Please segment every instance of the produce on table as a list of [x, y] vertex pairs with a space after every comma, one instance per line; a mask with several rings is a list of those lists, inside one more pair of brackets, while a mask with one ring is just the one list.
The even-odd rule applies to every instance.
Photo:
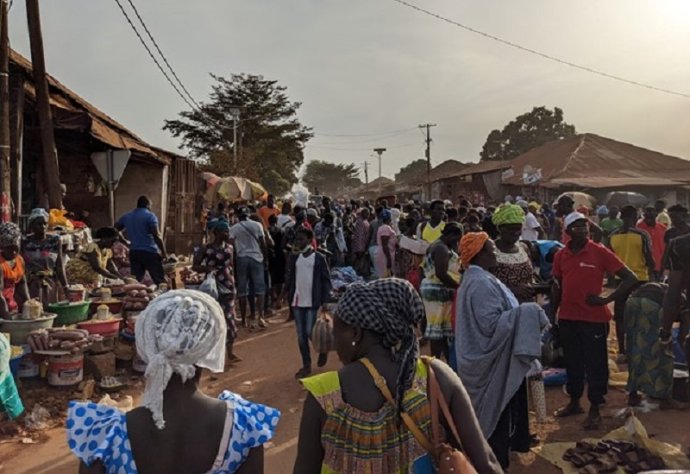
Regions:
[[205, 275], [201, 273], [197, 273], [189, 268], [185, 268], [180, 272], [182, 280], [184, 285], [201, 285], [205, 279]]
[[155, 291], [155, 287], [151, 287], [138, 283], [126, 284], [123, 289], [127, 294], [123, 297], [124, 309], [130, 311], [140, 311], [146, 308], [149, 302], [159, 295], [159, 292]]
[[57, 328], [49, 328], [32, 331], [28, 336], [27, 341], [33, 352], [40, 351], [65, 351], [73, 354], [77, 354], [86, 350], [95, 342], [99, 342], [103, 340], [102, 335], [92, 334], [83, 329]]

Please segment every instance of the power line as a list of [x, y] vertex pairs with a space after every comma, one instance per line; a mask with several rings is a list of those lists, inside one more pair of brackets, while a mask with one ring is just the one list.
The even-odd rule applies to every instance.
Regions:
[[147, 35], [151, 41], [164, 62], [181, 88], [187, 96], [196, 107], [198, 110], [200, 107], [199, 105], [195, 100], [184, 85], [170, 64], [165, 55], [160, 48], [146, 24], [141, 16], [138, 11], [132, 0], [127, 0], [129, 4], [133, 10], [136, 16], [143, 27]]
[[182, 99], [191, 109], [195, 109], [194, 105], [185, 97], [163, 68], [148, 46], [132, 21], [119, 0], [114, 0], [127, 21], [139, 40], [146, 50], [150, 57], [171, 86]]
[[415, 129], [416, 127], [401, 129], [384, 132], [377, 133], [359, 134], [333, 134], [319, 133], [315, 133], [315, 136], [334, 137], [372, 137], [386, 135], [401, 134]]
[[391, 0], [395, 2], [424, 14], [461, 28], [465, 30], [511, 47], [543, 58], [564, 65], [587, 72], [632, 85], [645, 88], [659, 92], [665, 93], [690, 99], [690, 94], [671, 90], [629, 79], [568, 61], [528, 47], [523, 46], [513, 42], [485, 32], [476, 29], [420, 7], [403, 0]]
[[[370, 151], [370, 148], [342, 148], [326, 146], [316, 145], [309, 143], [305, 144], [305, 148], [317, 148], [330, 150], [343, 151]], [[403, 148], [412, 146], [419, 145], [417, 141], [413, 143], [409, 143], [400, 145], [386, 147], [390, 149]]]

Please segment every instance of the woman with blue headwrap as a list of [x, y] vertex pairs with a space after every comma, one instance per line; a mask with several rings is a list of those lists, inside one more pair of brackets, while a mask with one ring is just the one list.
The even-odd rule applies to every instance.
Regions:
[[218, 300], [225, 314], [227, 326], [226, 345], [229, 363], [234, 363], [242, 360], [233, 353], [233, 346], [237, 331], [235, 320], [235, 311], [234, 307], [236, 295], [234, 273], [234, 248], [229, 242], [229, 236], [230, 224], [225, 218], [214, 218], [208, 221], [207, 230], [213, 235], [213, 240], [201, 248], [195, 255], [193, 265], [193, 270], [201, 273], [214, 274], [218, 290]]

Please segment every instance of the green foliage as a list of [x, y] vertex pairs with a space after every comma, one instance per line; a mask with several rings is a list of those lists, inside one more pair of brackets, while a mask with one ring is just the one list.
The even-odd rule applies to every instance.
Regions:
[[564, 122], [562, 109], [556, 107], [552, 110], [543, 107], [534, 107], [532, 111], [521, 115], [509, 123], [500, 131], [496, 129], [490, 132], [480, 153], [481, 161], [490, 160], [510, 160], [532, 149], [550, 141], [566, 138], [576, 134], [575, 126]]
[[395, 174], [395, 181], [400, 182], [412, 182], [426, 179], [427, 165], [427, 161], [424, 159], [418, 159], [401, 168], [397, 174]]
[[307, 188], [314, 194], [317, 190], [321, 194], [332, 196], [340, 196], [344, 190], [360, 186], [361, 182], [359, 178], [359, 170], [355, 164], [336, 164], [320, 160], [314, 160], [307, 163], [305, 172], [302, 181]]
[[[234, 74], [228, 79], [211, 75], [216, 82], [213, 86], [209, 102], [201, 104], [198, 110], [180, 112], [178, 120], [165, 120], [164, 129], [169, 131], [176, 137], [182, 137], [182, 146], [189, 151], [190, 157], [200, 162], [203, 168], [222, 176], [241, 176], [260, 182], [272, 193], [279, 195], [284, 193], [298, 180], [297, 173], [304, 160], [303, 149], [305, 144], [313, 135], [311, 129], [301, 124], [297, 118], [297, 112], [301, 104], [289, 100], [284, 86], [277, 85], [277, 81], [265, 79], [260, 75]], [[240, 118], [238, 128], [238, 164], [233, 163], [233, 119], [232, 110], [235, 106], [240, 108]]]

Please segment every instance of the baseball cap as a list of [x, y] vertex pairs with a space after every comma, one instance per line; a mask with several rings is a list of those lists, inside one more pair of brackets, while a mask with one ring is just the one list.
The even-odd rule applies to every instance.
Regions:
[[572, 212], [565, 217], [564, 222], [565, 228], [567, 229], [574, 223], [580, 220], [586, 220], [587, 218], [585, 215], [579, 212]]

